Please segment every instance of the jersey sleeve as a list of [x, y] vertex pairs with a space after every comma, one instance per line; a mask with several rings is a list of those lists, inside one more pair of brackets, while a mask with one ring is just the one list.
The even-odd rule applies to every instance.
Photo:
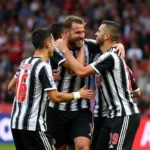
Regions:
[[113, 56], [109, 53], [104, 53], [106, 54], [101, 55], [97, 60], [90, 64], [93, 69], [99, 74], [101, 71], [101, 73], [107, 70], [111, 70], [114, 69], [114, 60]]
[[44, 89], [44, 91], [47, 91], [57, 89], [55, 84], [51, 69], [49, 65], [44, 65], [41, 69], [39, 73], [39, 79]]
[[129, 76], [131, 80], [131, 83], [133, 92], [137, 91], [139, 88], [134, 78], [131, 70], [129, 68]]

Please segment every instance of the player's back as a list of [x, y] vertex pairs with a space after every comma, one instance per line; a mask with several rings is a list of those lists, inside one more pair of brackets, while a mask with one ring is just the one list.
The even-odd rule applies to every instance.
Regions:
[[41, 75], [41, 71], [43, 67], [43, 66], [47, 65], [50, 70], [50, 66], [44, 62], [42, 60], [40, 57], [34, 57], [34, 56], [26, 59], [22, 61], [16, 73], [17, 82], [16, 89], [16, 95], [14, 99], [12, 115], [12, 123], [11, 121], [12, 128], [30, 130], [40, 130], [45, 131], [44, 116], [47, 98], [47, 95], [42, 87], [42, 84], [39, 79]]

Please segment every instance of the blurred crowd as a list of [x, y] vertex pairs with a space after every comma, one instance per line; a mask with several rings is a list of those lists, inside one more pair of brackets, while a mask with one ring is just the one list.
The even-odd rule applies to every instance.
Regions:
[[37, 27], [50, 27], [51, 23], [63, 21], [68, 15], [74, 15], [82, 17], [85, 21], [87, 23], [86, 28], [86, 38], [95, 38], [95, 33], [103, 19], [112, 20], [116, 21], [120, 24], [122, 33], [119, 42], [123, 43], [125, 47], [126, 53], [126, 60], [128, 64], [132, 70], [135, 78], [142, 92], [142, 96], [138, 99], [135, 99], [140, 110], [142, 116], [146, 116], [150, 117], [150, 8], [150, 0], [0, 0], [1, 5], [0, 6], [0, 103], [12, 103], [13, 99], [13, 94], [7, 91], [7, 87], [9, 82], [13, 76], [17, 69], [17, 67], [21, 60], [33, 54], [34, 50], [33, 46], [31, 42], [31, 32]]

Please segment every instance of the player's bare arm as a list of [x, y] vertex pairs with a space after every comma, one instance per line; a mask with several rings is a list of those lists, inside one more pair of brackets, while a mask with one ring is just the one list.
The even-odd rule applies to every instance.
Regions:
[[17, 78], [15, 77], [13, 77], [8, 86], [8, 90], [15, 94], [16, 94], [16, 82]]
[[[85, 62], [84, 48], [83, 45], [80, 50], [78, 52], [76, 59], [78, 62], [84, 66]], [[67, 68], [72, 70], [68, 62], [66, 61], [65, 61], [61, 63], [61, 65]], [[55, 41], [55, 46], [58, 47], [57, 45], [61, 42], [59, 41], [62, 41], [62, 39], [57, 39], [59, 40]], [[59, 50], [61, 51], [61, 46]], [[84, 43], [83, 44], [84, 46]]]
[[86, 90], [85, 87], [85, 86], [82, 88], [77, 92], [69, 93], [65, 93], [59, 92], [56, 90], [48, 91], [47, 93], [51, 101], [55, 103], [56, 102], [67, 102], [78, 99], [83, 98], [88, 99], [92, 99], [94, 96], [94, 91], [89, 89], [90, 90]]
[[75, 73], [80, 77], [84, 77], [90, 75], [95, 74], [95, 70], [89, 65], [85, 66], [85, 67], [80, 64], [74, 57], [70, 51], [67, 47], [66, 41], [64, 40], [60, 40], [58, 45], [57, 46], [59, 50], [61, 46], [61, 50], [64, 54], [70, 66]]

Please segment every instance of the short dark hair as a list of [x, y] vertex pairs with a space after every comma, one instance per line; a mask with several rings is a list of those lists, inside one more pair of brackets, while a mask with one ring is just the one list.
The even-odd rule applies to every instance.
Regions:
[[52, 34], [54, 38], [54, 40], [56, 40], [60, 38], [61, 38], [61, 34], [63, 33], [63, 23], [61, 22], [56, 22], [51, 25]]
[[69, 16], [64, 20], [63, 25], [63, 29], [69, 29], [67, 30], [71, 29], [72, 25], [73, 22], [74, 24], [74, 22], [79, 24], [83, 24], [85, 27], [86, 24], [82, 18], [75, 16], [71, 15], [73, 16]]
[[52, 36], [51, 29], [49, 28], [37, 28], [39, 29], [35, 29], [32, 33], [32, 44], [34, 45], [35, 49], [40, 49], [44, 48], [45, 41], [47, 41], [47, 40], [52, 38]]
[[121, 32], [119, 24], [113, 21], [105, 20], [104, 21], [103, 19], [102, 24], [106, 24], [106, 30], [110, 32], [111, 36], [111, 40], [116, 41], [117, 41], [120, 36], [120, 32]]

